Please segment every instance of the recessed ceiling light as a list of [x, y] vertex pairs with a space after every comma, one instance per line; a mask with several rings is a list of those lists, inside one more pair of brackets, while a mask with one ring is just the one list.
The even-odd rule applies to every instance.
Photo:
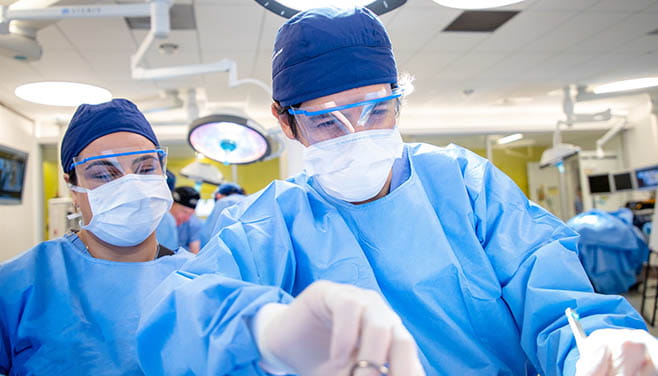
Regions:
[[112, 99], [112, 94], [107, 90], [103, 88], [86, 84], [70, 82], [37, 82], [19, 86], [15, 90], [15, 95], [20, 98], [27, 101], [40, 104], [56, 106], [74, 107], [84, 103], [89, 104], [96, 104], [106, 102]]
[[592, 91], [596, 94], [600, 94], [617, 92], [641, 89], [658, 86], [658, 77], [648, 77], [636, 79], [619, 81], [606, 84], [595, 87]]
[[507, 136], [503, 137], [497, 140], [497, 144], [501, 145], [511, 143], [515, 141], [521, 140], [524, 136], [520, 133], [516, 133], [518, 134], [514, 134]]
[[452, 8], [461, 9], [489, 9], [501, 7], [518, 3], [519, 3], [525, 0], [432, 0], [440, 5]]
[[260, 4], [272, 12], [288, 19], [299, 12], [314, 8], [332, 6], [340, 8], [350, 8], [356, 6], [366, 7], [378, 15], [386, 13], [404, 4], [408, 0], [255, 0]]

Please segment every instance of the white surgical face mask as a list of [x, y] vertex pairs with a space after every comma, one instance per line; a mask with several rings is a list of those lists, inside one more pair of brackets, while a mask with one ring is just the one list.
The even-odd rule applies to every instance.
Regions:
[[157, 227], [165, 214], [171, 207], [173, 200], [164, 176], [158, 175], [143, 175], [129, 174], [92, 189], [88, 189], [75, 186], [71, 187], [74, 191], [87, 193], [89, 203], [93, 216], [90, 222], [82, 228], [92, 233], [105, 242], [117, 246], [124, 247], [137, 245], [144, 241]]
[[350, 202], [359, 202], [367, 200], [377, 195], [385, 185], [395, 159], [400, 158], [403, 152], [403, 142], [397, 127], [392, 129], [361, 131], [311, 145], [304, 150], [304, 164], [307, 174], [314, 176], [325, 192], [336, 198]]

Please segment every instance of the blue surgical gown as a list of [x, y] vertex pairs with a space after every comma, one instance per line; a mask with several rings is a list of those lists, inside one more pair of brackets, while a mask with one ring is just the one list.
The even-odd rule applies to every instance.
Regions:
[[179, 248], [178, 235], [178, 231], [175, 219], [171, 213], [167, 211], [164, 216], [160, 223], [156, 229], [156, 237], [158, 242], [162, 245], [171, 250], [175, 252]]
[[200, 241], [200, 235], [203, 223], [195, 214], [192, 214], [188, 220], [177, 226], [178, 238], [179, 246], [189, 249], [189, 244], [195, 241]]
[[[220, 274], [266, 285], [278, 286], [295, 296], [315, 280], [328, 279], [379, 291], [400, 316], [416, 340], [428, 375], [526, 375], [537, 370], [546, 375], [572, 374], [578, 354], [563, 311], [568, 307], [575, 307], [587, 333], [602, 327], [646, 328], [640, 315], [621, 297], [595, 294], [577, 257], [577, 234], [558, 219], [527, 199], [514, 182], [483, 158], [456, 146], [440, 148], [422, 144], [408, 144], [402, 165], [409, 173], [386, 197], [358, 206], [335, 199], [324, 193], [315, 180], [303, 173], [285, 181], [276, 181], [241, 204], [223, 211], [217, 226], [218, 231], [195, 259], [184, 265], [182, 273], [216, 276]], [[207, 314], [189, 315], [186, 325], [193, 328], [213, 320], [212, 301], [204, 288], [199, 291], [186, 290], [191, 302], [208, 305]], [[182, 353], [167, 345], [168, 334], [158, 341], [166, 345], [151, 349], [176, 364], [186, 364], [188, 354], [209, 349], [204, 342]], [[156, 311], [149, 315], [149, 320], [171, 328], [174, 320], [169, 313]], [[162, 293], [174, 297], [182, 291], [164, 286]]]
[[210, 239], [216, 227], [219, 216], [223, 210], [233, 205], [236, 205], [244, 200], [245, 196], [240, 194], [234, 194], [224, 197], [216, 201], [214, 206], [210, 214], [206, 219], [203, 225], [200, 236], [201, 243], [201, 247], [205, 246]]
[[17, 375], [142, 375], [138, 364], [135, 337], [143, 300], [169, 275], [194, 256], [185, 250], [153, 261], [130, 263], [109, 261], [92, 257], [77, 235], [70, 233], [63, 237], [42, 243], [11, 260], [0, 264], [0, 374]]
[[579, 247], [579, 257], [596, 291], [609, 294], [625, 293], [636, 281], [636, 275], [640, 272], [643, 262], [647, 260], [649, 250], [643, 235], [639, 230], [633, 226], [632, 213], [629, 209], [623, 209], [617, 212], [609, 213], [595, 209], [576, 216], [568, 221], [568, 225], [580, 234]]

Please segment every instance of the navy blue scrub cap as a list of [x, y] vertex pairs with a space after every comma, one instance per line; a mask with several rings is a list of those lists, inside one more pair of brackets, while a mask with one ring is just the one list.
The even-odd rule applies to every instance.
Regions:
[[272, 62], [273, 98], [283, 107], [301, 103], [308, 100], [363, 86], [397, 82], [398, 74], [390, 40], [383, 25], [373, 13], [366, 8], [359, 7], [344, 9], [330, 7], [313, 9], [299, 13], [290, 19], [280, 28], [276, 37]]
[[238, 185], [234, 183], [230, 182], [228, 182], [220, 184], [215, 192], [215, 194], [221, 194], [225, 196], [228, 196], [232, 194], [240, 194], [244, 195], [245, 193], [243, 189]]
[[61, 152], [61, 163], [65, 173], [70, 172], [73, 160], [83, 149], [96, 139], [109, 134], [119, 132], [129, 132], [139, 134], [150, 140], [158, 148], [159, 143], [150, 124], [134, 103], [125, 99], [113, 99], [112, 101], [99, 104], [83, 104], [78, 107], [70, 122], [62, 141]]

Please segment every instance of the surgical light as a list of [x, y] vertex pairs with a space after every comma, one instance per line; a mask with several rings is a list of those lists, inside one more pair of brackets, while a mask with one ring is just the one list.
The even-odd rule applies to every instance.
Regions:
[[432, 0], [436, 3], [443, 6], [452, 8], [468, 10], [477, 9], [488, 9], [501, 7], [518, 3], [519, 3], [525, 0]]
[[304, 11], [312, 8], [332, 6], [340, 8], [348, 8], [356, 6], [366, 7], [378, 15], [386, 13], [404, 4], [408, 0], [275, 0], [255, 0], [261, 5], [272, 12], [285, 18], [289, 18], [301, 11]]
[[106, 102], [112, 99], [112, 94], [106, 89], [92, 85], [70, 82], [38, 82], [21, 85], [15, 89], [15, 95], [24, 100], [35, 103], [55, 106], [74, 107], [84, 103], [89, 104], [96, 104]]
[[501, 145], [511, 143], [522, 139], [524, 134], [518, 133], [503, 137], [497, 140], [497, 144]]
[[190, 124], [188, 136], [188, 142], [194, 150], [210, 159], [226, 164], [248, 164], [262, 160], [270, 154], [271, 150], [270, 141], [262, 128], [252, 120], [240, 116], [225, 114], [216, 114], [197, 119]]
[[634, 90], [648, 88], [658, 86], [658, 77], [646, 77], [644, 78], [626, 80], [614, 82], [598, 86], [593, 89], [593, 93], [597, 94], [612, 93], [616, 92]]

